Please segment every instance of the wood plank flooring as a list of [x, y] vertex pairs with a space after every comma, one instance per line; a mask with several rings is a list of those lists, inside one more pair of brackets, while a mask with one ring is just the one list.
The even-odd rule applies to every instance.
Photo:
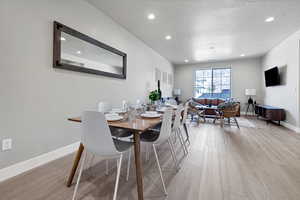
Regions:
[[[241, 124], [251, 124], [255, 127], [241, 126], [240, 131], [236, 126], [222, 128], [211, 123], [190, 124], [189, 128], [191, 139], [190, 152], [187, 157], [183, 159], [183, 154], [178, 143], [177, 150], [181, 161], [181, 168], [179, 172], [175, 172], [170, 152], [167, 145], [163, 145], [158, 149], [169, 196], [164, 196], [153, 153], [147, 163], [143, 158], [144, 174], [144, 187], [145, 199], [194, 200], [300, 200], [300, 135], [282, 127], [271, 124], [267, 125], [264, 121], [257, 120], [253, 118], [241, 118]], [[70, 189], [65, 186], [74, 155], [72, 154], [9, 180], [0, 183], [0, 200], [62, 200], [71, 199], [74, 188], [74, 184]], [[93, 165], [84, 171], [78, 194], [78, 200], [105, 200], [112, 199], [116, 169], [116, 160], [110, 161], [111, 170], [109, 176], [105, 176], [105, 163], [98, 158]], [[127, 160], [125, 161], [122, 168], [118, 198], [124, 200], [132, 200], [137, 199], [133, 163], [129, 182], [125, 181]]]

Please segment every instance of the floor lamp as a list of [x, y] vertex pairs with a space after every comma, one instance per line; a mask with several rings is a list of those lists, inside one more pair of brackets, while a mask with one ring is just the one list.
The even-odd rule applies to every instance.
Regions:
[[246, 114], [246, 116], [248, 112], [256, 113], [255, 112], [254, 99], [253, 101], [252, 96], [255, 96], [256, 94], [256, 89], [246, 89], [245, 91], [245, 95], [248, 96], [249, 96], [247, 104]]

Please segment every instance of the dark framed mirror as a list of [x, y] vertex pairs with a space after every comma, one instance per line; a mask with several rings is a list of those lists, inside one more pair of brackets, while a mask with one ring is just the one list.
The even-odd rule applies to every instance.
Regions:
[[127, 57], [126, 53], [118, 50], [110, 46], [96, 40], [88, 36], [62, 24], [55, 21], [54, 24], [53, 56], [53, 67], [58, 68], [80, 72], [106, 76], [115, 78], [126, 79], [126, 75]]

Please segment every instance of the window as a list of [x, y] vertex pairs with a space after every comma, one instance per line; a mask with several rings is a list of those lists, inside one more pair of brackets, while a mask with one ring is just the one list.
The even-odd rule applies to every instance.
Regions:
[[211, 68], [213, 69], [209, 69], [197, 70], [195, 76], [194, 97], [201, 98], [219, 98], [226, 99], [231, 97], [231, 69], [229, 68]]

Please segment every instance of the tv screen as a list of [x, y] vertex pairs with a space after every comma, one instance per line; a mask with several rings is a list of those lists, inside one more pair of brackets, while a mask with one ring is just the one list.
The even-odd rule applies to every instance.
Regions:
[[279, 85], [280, 85], [280, 77], [278, 67], [275, 67], [270, 69], [266, 71], [265, 72], [265, 83], [266, 87], [274, 86]]

